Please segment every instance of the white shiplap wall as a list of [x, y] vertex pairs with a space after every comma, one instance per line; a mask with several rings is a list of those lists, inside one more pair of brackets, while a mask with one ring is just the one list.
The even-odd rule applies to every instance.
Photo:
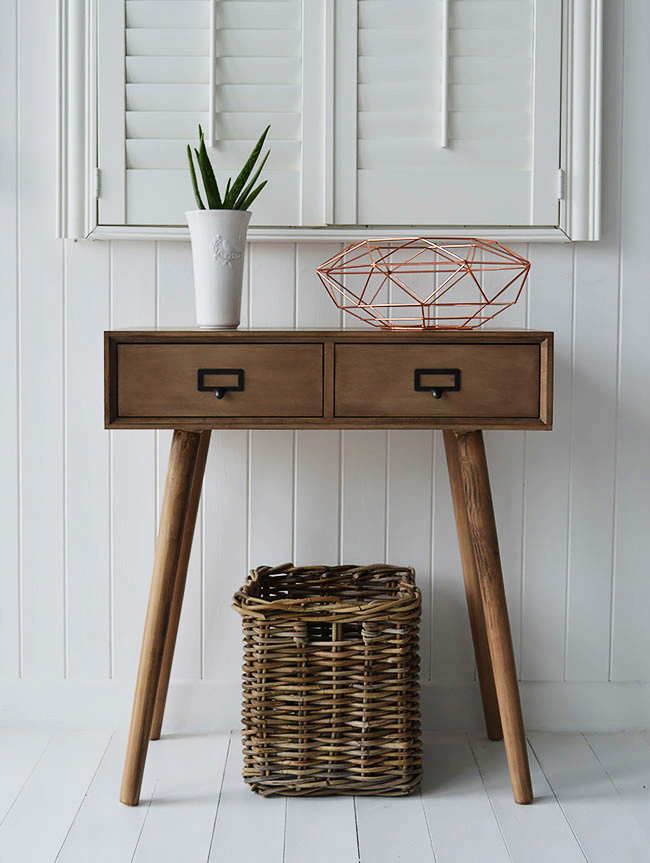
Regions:
[[[191, 255], [187, 244], [55, 241], [55, 5], [41, 0], [10, 0], [0, 5], [0, 76], [4, 122], [0, 126], [0, 326], [2, 421], [0, 425], [0, 721], [125, 723], [137, 660], [170, 432], [102, 430], [102, 330], [109, 327], [192, 323]], [[643, 0], [613, 0], [605, 5], [604, 239], [598, 244], [519, 246], [533, 263], [527, 293], [499, 324], [553, 329], [556, 333], [556, 419], [553, 433], [488, 433], [487, 440], [515, 644], [522, 679], [527, 722], [532, 727], [618, 727], [645, 724], [650, 716], [650, 577], [650, 397], [646, 386], [650, 369], [650, 242], [650, 166], [646, 153], [650, 122], [643, 106], [650, 68], [645, 36], [650, 28], [650, 6]], [[473, 662], [441, 437], [425, 431], [269, 432], [214, 432], [181, 629], [170, 709], [175, 724], [236, 723], [239, 673], [239, 620], [228, 604], [250, 565], [294, 559], [300, 563], [387, 560], [416, 565], [425, 600], [422, 653], [427, 697], [436, 706], [428, 725], [477, 720]], [[344, 323], [313, 275], [315, 266], [335, 250], [326, 244], [257, 244], [249, 248], [243, 321], [254, 326], [337, 326]]]

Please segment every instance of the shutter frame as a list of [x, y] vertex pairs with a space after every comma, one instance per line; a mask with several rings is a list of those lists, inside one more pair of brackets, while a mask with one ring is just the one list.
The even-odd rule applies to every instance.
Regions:
[[[185, 227], [131, 226], [99, 223], [93, 188], [97, 162], [98, 98], [102, 86], [98, 79], [98, 21], [102, 0], [57, 0], [57, 77], [58, 81], [57, 128], [58, 171], [57, 182], [57, 235], [70, 238], [123, 239], [185, 239], [188, 235]], [[563, 34], [562, 127], [560, 168], [567, 172], [567, 197], [560, 203], [558, 223], [550, 226], [483, 228], [479, 225], [460, 229], [449, 225], [417, 226], [419, 232], [455, 232], [460, 236], [480, 232], [485, 236], [510, 241], [597, 240], [600, 232], [600, 157], [602, 33], [602, 0], [563, 0]], [[413, 233], [413, 227], [357, 227], [343, 228], [327, 226], [322, 228], [301, 227], [250, 228], [250, 240], [278, 241], [308, 239], [328, 242], [365, 236], [406, 236]], [[111, 183], [102, 171], [102, 198]]]
[[563, 55], [566, 72], [563, 88], [565, 95], [564, 134], [562, 140], [561, 168], [567, 172], [567, 194], [560, 207], [560, 224], [568, 237], [575, 241], [600, 240], [601, 224], [601, 152], [602, 128], [603, 0], [569, 0], [564, 11]]
[[55, 221], [57, 238], [81, 238], [89, 235], [97, 226], [97, 207], [93, 191], [96, 162], [96, 136], [97, 78], [95, 45], [93, 37], [95, 30], [96, 0], [57, 0], [57, 69], [56, 141], [57, 151], [56, 205]]

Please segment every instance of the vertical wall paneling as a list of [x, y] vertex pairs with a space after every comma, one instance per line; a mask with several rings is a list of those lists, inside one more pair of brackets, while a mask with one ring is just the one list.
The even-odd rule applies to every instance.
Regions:
[[296, 432], [296, 458], [295, 519], [293, 556], [298, 565], [319, 564], [334, 565], [338, 563], [340, 542], [339, 529], [339, 479], [340, 433], [335, 431], [310, 430]]
[[387, 562], [398, 565], [412, 566], [415, 570], [417, 583], [422, 592], [423, 610], [420, 653], [422, 658], [422, 673], [425, 680], [429, 675], [429, 662], [431, 637], [429, 608], [431, 603], [432, 486], [433, 464], [433, 432], [425, 430], [393, 430], [388, 432], [388, 487]]
[[18, 4], [18, 93], [22, 96], [18, 113], [18, 185], [20, 200], [18, 211], [20, 286], [20, 398], [21, 410], [20, 449], [21, 467], [22, 669], [25, 677], [62, 677], [64, 673], [65, 603], [64, 562], [64, 502], [63, 247], [55, 238], [56, 117], [56, 75], [43, 73], [55, 69], [56, 4], [27, 0]]
[[[293, 521], [295, 432], [280, 430], [259, 430], [250, 432], [250, 484], [249, 549], [251, 566], [279, 564], [290, 560], [293, 552]], [[251, 250], [251, 325], [255, 327], [283, 327], [291, 330], [295, 323], [295, 245], [254, 244]]]
[[570, 507], [570, 545], [569, 549], [566, 676], [568, 680], [583, 681], [607, 680], [609, 676], [613, 530], [617, 392], [620, 212], [622, 51], [623, 1], [605, 4], [604, 31], [606, 35], [603, 72], [604, 98], [602, 196], [602, 240], [595, 244], [576, 245], [573, 395]]
[[317, 242], [313, 243], [302, 242], [296, 245], [296, 325], [300, 328], [336, 328], [340, 326], [341, 313], [323, 286], [316, 273], [316, 268], [338, 252], [341, 248], [339, 244]]
[[254, 243], [250, 248], [251, 307], [250, 313], [250, 326], [258, 328], [270, 328], [277, 327], [292, 329], [295, 321], [295, 244]]
[[[299, 565], [314, 564], [337, 564], [339, 552], [339, 483], [340, 433], [336, 431], [310, 430], [296, 432], [296, 471], [294, 545], [294, 558]], [[338, 244], [300, 243], [296, 250], [296, 324], [299, 328], [338, 327], [341, 314], [323, 287], [315, 272], [317, 266], [340, 250]]]
[[241, 619], [231, 608], [232, 595], [244, 583], [248, 566], [248, 480], [249, 433], [241, 430], [218, 430], [212, 432], [211, 445], [205, 473], [203, 498], [204, 514], [204, 616], [203, 673], [205, 678], [239, 682], [241, 664], [238, 660], [241, 641]]
[[387, 480], [387, 431], [378, 431], [347, 430], [343, 433], [342, 466], [341, 562], [363, 565], [385, 561], [386, 552]]
[[242, 294], [241, 303], [241, 327], [250, 326], [250, 273], [251, 245], [247, 244], [245, 248]]
[[109, 536], [110, 516], [109, 478], [109, 435], [103, 431], [103, 331], [109, 325], [109, 244], [66, 240], [65, 245], [65, 386], [66, 520], [66, 589], [67, 611], [66, 641], [67, 677], [96, 679], [110, 676], [110, 572]]
[[529, 325], [534, 328], [555, 330], [554, 399], [554, 424], [552, 432], [526, 433], [524, 557], [522, 616], [521, 676], [528, 680], [562, 680], [564, 676], [566, 602], [571, 438], [573, 281], [573, 246], [568, 245], [531, 247], [532, 274], [529, 289]]
[[6, 408], [5, 420], [0, 424], [0, 450], [3, 454], [0, 464], [0, 546], [3, 550], [4, 577], [0, 579], [0, 604], [1, 612], [0, 639], [0, 677], [14, 677], [19, 674], [20, 666], [19, 646], [20, 640], [19, 541], [19, 493], [18, 477], [19, 449], [18, 374], [18, 305], [17, 215], [18, 201], [17, 177], [18, 157], [16, 124], [19, 91], [17, 86], [16, 67], [17, 50], [16, 35], [17, 1], [13, 0], [0, 6], [0, 77], [6, 121], [0, 126], [0, 150], [9, 175], [4, 178], [2, 196], [0, 200], [0, 257], [3, 261], [4, 277], [0, 284], [0, 362], [3, 397]]
[[293, 549], [294, 438], [294, 432], [279, 430], [251, 431], [250, 468], [250, 532], [249, 536], [250, 566], [254, 568], [260, 565], [277, 565], [291, 560]]
[[[203, 616], [203, 674], [205, 678], [240, 682], [241, 619], [230, 607], [234, 591], [243, 584], [249, 565], [248, 554], [249, 450], [250, 432], [242, 430], [214, 430], [212, 434], [204, 481], [203, 502], [203, 561], [204, 583]], [[241, 326], [249, 325], [250, 251], [252, 247], [248, 244], [244, 270]]]
[[[156, 473], [154, 439], [155, 432], [146, 430], [122, 430], [110, 433], [112, 453], [112, 544], [114, 677], [130, 679], [135, 677], [152, 567], [156, 526]], [[112, 327], [151, 326], [155, 324], [156, 300], [155, 247], [152, 243], [126, 242], [112, 242], [111, 257], [111, 291]]]
[[433, 486], [433, 575], [431, 615], [431, 677], [434, 682], [468, 682], [474, 678], [474, 657], [466, 604], [462, 571], [442, 434], [437, 431], [434, 436]]
[[650, 366], [650, 340], [648, 336], [648, 323], [650, 319], [650, 293], [647, 286], [650, 267], [650, 246], [647, 239], [650, 222], [650, 170], [645, 143], [648, 137], [647, 84], [650, 74], [650, 63], [646, 35], [650, 26], [650, 7], [642, 0], [628, 0], [625, 6], [625, 38], [622, 165], [621, 282], [619, 397], [617, 451], [616, 544], [611, 675], [614, 680], [647, 680], [650, 649], [650, 634], [647, 611], [650, 606], [650, 546], [648, 542], [650, 466], [650, 400], [648, 396], [648, 370]]
[[[190, 243], [158, 243], [157, 276], [157, 325], [162, 326], [195, 325], [195, 316], [191, 248]], [[197, 525], [189, 565], [184, 599], [173, 669], [174, 678], [199, 678], [201, 669], [202, 575], [201, 567], [202, 557], [201, 538], [202, 502], [197, 517]], [[172, 436], [173, 432], [160, 430], [158, 435], [157, 458], [158, 481], [157, 486], [158, 493], [157, 510], [159, 514], [163, 495]]]

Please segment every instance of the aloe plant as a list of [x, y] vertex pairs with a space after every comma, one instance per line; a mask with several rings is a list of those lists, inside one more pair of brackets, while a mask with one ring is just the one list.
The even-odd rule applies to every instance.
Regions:
[[[203, 130], [199, 124], [199, 148], [193, 148], [201, 175], [206, 198], [209, 209], [248, 210], [266, 184], [266, 180], [255, 186], [260, 174], [266, 163], [270, 150], [266, 154], [251, 179], [249, 180], [262, 150], [270, 126], [267, 126], [257, 142], [243, 168], [235, 180], [229, 179], [222, 197], [205, 144]], [[206, 209], [201, 196], [191, 148], [188, 143], [187, 152], [192, 186], [198, 209]]]

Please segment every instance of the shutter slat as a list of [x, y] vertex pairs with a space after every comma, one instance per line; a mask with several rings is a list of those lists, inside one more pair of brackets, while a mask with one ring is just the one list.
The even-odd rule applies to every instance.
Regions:
[[[366, 141], [380, 146], [396, 139], [410, 140], [414, 148], [421, 146], [432, 152], [440, 150], [435, 133], [439, 125], [439, 116], [432, 112], [376, 112], [359, 113], [359, 146]], [[530, 146], [529, 135], [530, 127], [529, 120], [525, 115], [500, 109], [481, 112], [450, 111], [451, 136], [458, 141], [473, 139], [480, 145], [481, 140], [485, 140], [486, 144], [495, 139], [514, 140], [519, 149], [519, 144], [523, 144], [527, 150]], [[401, 159], [409, 161], [407, 153]], [[454, 153], [460, 153], [458, 149], [454, 147]]]
[[[475, 111], [479, 113], [506, 110], [513, 113], [519, 113], [530, 121], [531, 86], [524, 84], [502, 84], [497, 87], [490, 84], [462, 84], [449, 86], [449, 106], [451, 111]], [[431, 84], [417, 89], [408, 84], [398, 84], [380, 85], [366, 84], [358, 86], [358, 103], [360, 112], [379, 112], [386, 110], [402, 113], [421, 111], [435, 112], [440, 110], [440, 91]]]
[[[144, 169], [165, 169], [186, 171], [187, 166], [186, 148], [176, 140], [157, 140], [129, 139], [126, 146], [127, 168]], [[218, 141], [212, 152], [213, 161], [220, 166], [221, 170], [238, 173], [248, 157], [254, 144], [254, 141]], [[300, 161], [300, 143], [296, 141], [274, 141], [272, 148], [272, 170], [298, 170]]]
[[386, 139], [380, 141], [360, 140], [358, 151], [358, 164], [360, 170], [366, 170], [370, 166], [374, 170], [390, 169], [397, 164], [408, 165], [408, 169], [443, 169], [451, 166], [455, 157], [461, 155], [468, 168], [487, 167], [514, 168], [518, 170], [527, 170], [529, 161], [529, 143], [525, 140], [519, 140], [494, 134], [491, 140], [487, 136], [472, 140], [457, 139], [453, 155], [432, 143], [410, 138], [400, 138]]
[[415, 28], [399, 29], [359, 29], [359, 56], [378, 56], [382, 57], [418, 55], [427, 56], [436, 56], [440, 54], [441, 41], [440, 33], [437, 29]]
[[[173, 28], [177, 29], [198, 28], [207, 28], [209, 24], [209, 12], [208, 3], [203, 0], [129, 0], [126, 4], [126, 28]], [[221, 0], [217, 5], [217, 27], [221, 29], [246, 28], [253, 22], [255, 27], [266, 30], [279, 29], [300, 29], [300, 7], [294, 2], [231, 2], [231, 0]]]
[[207, 57], [209, 48], [209, 35], [206, 29], [194, 29], [182, 30], [150, 28], [146, 29], [127, 29], [125, 37], [126, 41], [126, 56], [183, 57]]
[[[386, 29], [372, 29], [359, 31], [359, 57], [378, 56], [382, 57], [420, 55], [424, 57], [439, 56], [441, 49], [440, 30], [431, 32], [425, 28], [405, 28], [396, 30]], [[531, 57], [532, 45], [530, 36], [511, 29], [489, 30], [473, 30], [449, 29], [449, 56], [500, 57]]]
[[439, 110], [440, 106], [440, 91], [429, 82], [418, 88], [410, 84], [359, 84], [358, 89], [358, 108], [360, 112], [367, 111], [380, 111], [387, 108], [399, 112]]
[[410, 82], [415, 85], [430, 76], [439, 80], [440, 76], [441, 61], [439, 57], [426, 56], [422, 54], [416, 55], [379, 56], [359, 56], [358, 61], [358, 82], [378, 84], [385, 83]]
[[[208, 56], [209, 46], [209, 34], [207, 29], [126, 29], [126, 44], [127, 56], [172, 56], [181, 57]], [[233, 29], [217, 32], [217, 56], [262, 57], [300, 57], [300, 30], [278, 30], [270, 31], [255, 29]]]
[[184, 0], [184, 2], [173, 2], [166, 0], [159, 2], [152, 0], [129, 0], [126, 4], [126, 28], [168, 28], [185, 29], [192, 28], [201, 29], [208, 26], [209, 18], [209, 8], [205, 0]]
[[441, 0], [434, 0], [424, 5], [420, 2], [411, 0], [360, 0], [358, 18], [360, 30], [385, 29], [393, 31], [405, 28], [426, 28], [432, 30], [435, 23], [438, 19]]
[[[397, 56], [386, 57], [376, 56], [359, 58], [358, 69], [358, 84], [407, 84], [414, 87], [421, 86], [422, 81], [429, 82], [430, 87], [441, 80], [441, 57], [419, 56]], [[505, 59], [501, 56], [487, 57], [471, 57], [449, 57], [450, 80], [457, 84], [473, 83], [490, 84], [510, 84], [514, 81], [525, 81], [530, 78], [530, 56]]]
[[532, 43], [531, 34], [509, 29], [492, 30], [476, 29], [451, 29], [449, 35], [449, 56], [494, 57], [507, 57], [508, 59], [532, 56]]
[[511, 85], [513, 81], [522, 81], [527, 82], [526, 86], [529, 93], [531, 85], [530, 79], [531, 67], [530, 56], [504, 58], [500, 56], [490, 57], [451, 57], [449, 62], [450, 80], [456, 84], [488, 84]]
[[[502, 29], [531, 30], [532, 11], [529, 4], [520, 0], [454, 0], [450, 5], [450, 26], [454, 28]], [[430, 0], [425, 5], [419, 0], [359, 0], [359, 20], [361, 29], [373, 29], [377, 28], [398, 29], [403, 27], [435, 25], [439, 20], [441, 0]]]
[[[219, 84], [285, 84], [290, 83], [300, 86], [301, 80], [301, 62], [299, 58], [270, 57], [258, 58], [221, 57], [216, 60], [216, 77]], [[127, 79], [131, 83], [198, 83], [207, 85], [209, 78], [209, 58], [166, 57], [168, 58], [136, 56], [126, 58]]]
[[[300, 87], [293, 85], [218, 85], [217, 90], [217, 101], [218, 111], [234, 111], [259, 112], [261, 124], [265, 116], [272, 112], [298, 112], [300, 108]], [[166, 111], [199, 111], [208, 109], [208, 96], [206, 86], [198, 84], [126, 84], [126, 102], [128, 111]]]
[[[185, 143], [196, 139], [198, 124], [205, 123], [205, 113], [200, 111], [193, 112], [153, 111], [126, 111], [126, 131], [128, 139], [178, 140]], [[260, 119], [258, 113], [228, 112], [220, 112], [217, 118], [217, 133], [220, 140], [242, 140], [255, 141], [260, 135]], [[271, 126], [267, 139], [269, 143], [277, 140], [286, 141], [300, 141], [300, 116], [295, 113], [275, 113], [269, 112], [267, 118]]]
[[529, 33], [532, 29], [532, 3], [519, 0], [461, 0], [454, 0], [450, 5], [450, 27], [456, 28], [490, 30], [495, 29], [513, 29], [523, 33]]

